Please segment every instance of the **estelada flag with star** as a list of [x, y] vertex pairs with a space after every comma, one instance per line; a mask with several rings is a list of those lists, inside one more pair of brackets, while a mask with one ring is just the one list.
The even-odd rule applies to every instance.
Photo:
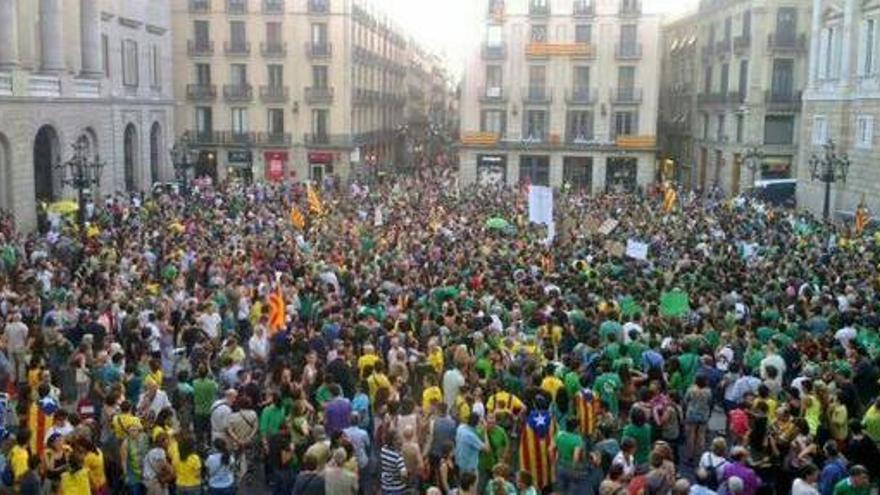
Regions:
[[861, 236], [867, 227], [870, 221], [870, 212], [866, 205], [864, 195], [856, 211], [854, 222], [854, 227], [856, 235]]
[[520, 467], [532, 475], [535, 485], [539, 490], [552, 484], [555, 479], [554, 463], [551, 458], [551, 447], [556, 431], [555, 421], [548, 410], [533, 410], [529, 414], [521, 435], [519, 450]]
[[598, 417], [601, 412], [601, 405], [599, 400], [590, 388], [585, 388], [576, 395], [575, 400], [576, 411], [580, 433], [584, 436], [592, 437], [595, 431]]
[[307, 200], [310, 214], [311, 213], [318, 216], [322, 215], [324, 211], [322, 202], [318, 194], [314, 189], [310, 183], [307, 187]]

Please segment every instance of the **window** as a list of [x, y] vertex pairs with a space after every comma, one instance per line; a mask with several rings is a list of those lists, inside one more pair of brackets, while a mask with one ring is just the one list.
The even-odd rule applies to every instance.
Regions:
[[266, 22], [266, 44], [270, 46], [277, 46], [281, 45], [282, 36], [281, 23], [279, 22]]
[[615, 123], [614, 136], [627, 135], [633, 135], [637, 134], [637, 113], [630, 111], [620, 111], [615, 113]]
[[589, 192], [591, 188], [592, 176], [592, 157], [564, 157], [563, 162], [563, 182], [576, 191]]
[[311, 26], [311, 41], [313, 45], [320, 46], [327, 46], [328, 42], [328, 35], [327, 24], [323, 23], [313, 23]]
[[635, 86], [635, 66], [622, 66], [618, 68], [618, 87], [622, 90], [627, 90], [632, 91]]
[[549, 186], [549, 157], [545, 156], [536, 156], [522, 155], [520, 158], [520, 164], [519, 177], [521, 183]]
[[769, 115], [765, 117], [764, 136], [764, 144], [792, 144], [794, 132], [794, 116], [789, 116]]
[[312, 73], [313, 75], [312, 79], [312, 83], [314, 88], [328, 88], [328, 67], [323, 65], [317, 65], [312, 67]]
[[592, 25], [588, 24], [575, 25], [575, 43], [592, 43]]
[[590, 83], [590, 66], [575, 66], [573, 74], [574, 78], [573, 82], [574, 92], [577, 94], [589, 93]]
[[728, 93], [729, 85], [729, 63], [725, 63], [721, 65], [720, 84], [720, 91], [722, 95], [726, 95]]
[[271, 87], [282, 87], [284, 83], [283, 74], [283, 66], [279, 64], [271, 64], [267, 66], [268, 78], [268, 85]]
[[876, 19], [866, 19], [863, 23], [862, 29], [861, 42], [861, 61], [859, 65], [859, 75], [866, 76], [872, 75], [875, 71], [876, 31]]
[[548, 38], [547, 33], [547, 25], [532, 25], [530, 32], [530, 41], [538, 43], [547, 42]]
[[502, 110], [485, 110], [481, 112], [481, 131], [495, 133], [500, 135], [504, 135], [506, 131], [506, 112]]
[[544, 139], [546, 124], [546, 112], [542, 110], [528, 110], [526, 113], [525, 135], [527, 139], [540, 141]]
[[822, 30], [820, 41], [819, 66], [819, 77], [823, 79], [835, 79], [838, 75], [840, 56], [840, 43], [841, 33], [839, 28], [832, 26]]
[[724, 21], [724, 42], [729, 46], [731, 40], [732, 32], [732, 17], [727, 17]]
[[124, 40], [122, 43], [122, 56], [123, 78], [123, 84], [127, 86], [138, 86], [139, 82], [138, 77], [138, 48], [137, 43], [133, 40]]
[[546, 66], [529, 66], [529, 94], [530, 98], [543, 98], [545, 93], [546, 73]]
[[210, 64], [204, 63], [196, 63], [195, 66], [196, 81], [197, 85], [202, 86], [207, 86], [211, 84], [211, 68]]
[[194, 37], [195, 45], [200, 48], [203, 49], [207, 48], [210, 42], [209, 25], [209, 21], [199, 20], [193, 21], [194, 31]]
[[739, 77], [738, 88], [740, 101], [745, 101], [747, 95], [748, 87], [748, 66], [749, 68], [748, 60], [744, 59], [740, 61], [739, 73]]
[[247, 68], [246, 64], [231, 64], [230, 69], [230, 84], [236, 86], [242, 86], [247, 85], [248, 81], [247, 76]]
[[244, 21], [230, 21], [230, 45], [236, 48], [240, 48], [245, 46], [247, 40], [246, 35], [246, 26]]
[[268, 132], [272, 135], [279, 135], [284, 133], [284, 109], [267, 109], [268, 123]]
[[709, 130], [709, 114], [707, 113], [703, 113], [702, 116], [702, 125], [702, 136], [704, 140], [708, 140]]
[[726, 137], [725, 132], [725, 114], [719, 114], [717, 117], [717, 132], [716, 137], [717, 141], [721, 142], [725, 141]]
[[151, 76], [151, 87], [156, 88], [161, 88], [161, 75], [160, 71], [161, 63], [160, 51], [158, 45], [153, 44], [151, 47], [150, 60], [151, 68], [150, 72]]
[[782, 7], [777, 10], [776, 27], [776, 40], [778, 44], [790, 45], [794, 45], [797, 35], [797, 9], [792, 7]]
[[635, 49], [637, 42], [637, 26], [633, 24], [626, 25], [621, 25], [620, 36], [619, 42], [624, 53], [632, 53]]
[[102, 43], [103, 65], [104, 73], [105, 77], [110, 78], [110, 69], [109, 46], [109, 39], [106, 34], [102, 34]]
[[498, 96], [500, 96], [500, 92], [502, 85], [502, 67], [499, 65], [487, 65], [486, 70], [486, 83], [487, 95], [490, 96], [488, 92], [495, 91], [499, 93]]
[[314, 109], [312, 112], [312, 132], [315, 137], [320, 140], [326, 141], [328, 134], [328, 124], [329, 110], [323, 109]]
[[736, 130], [735, 128], [736, 135], [736, 143], [743, 143], [744, 123], [744, 115], [739, 112], [736, 116]]
[[751, 34], [751, 10], [745, 10], [742, 15], [742, 27], [741, 34], [744, 38], [749, 39]]
[[195, 111], [196, 129], [197, 133], [204, 134], [213, 130], [212, 117], [212, 107], [196, 107]]
[[247, 108], [231, 108], [231, 129], [234, 134], [245, 134], [248, 130]]
[[708, 30], [708, 45], [710, 46], [714, 46], [716, 38], [716, 25], [713, 23], [709, 25]]
[[793, 73], [794, 63], [794, 59], [775, 59], [773, 64], [772, 85], [771, 94], [774, 101], [788, 101], [792, 98], [794, 91]]
[[712, 79], [713, 73], [712, 66], [710, 65], [705, 67], [704, 72], [704, 94], [710, 94], [712, 91]]
[[567, 141], [571, 143], [586, 143], [594, 140], [594, 123], [593, 112], [589, 111], [569, 111], [567, 121]]
[[857, 138], [856, 147], [863, 149], [871, 149], [873, 146], [873, 128], [874, 116], [861, 115], [857, 117]]
[[813, 125], [812, 140], [813, 144], [819, 146], [824, 145], [828, 139], [827, 119], [823, 116], [814, 116], [813, 121]]
[[503, 42], [502, 39], [502, 27], [498, 25], [490, 25], [487, 29], [487, 45], [491, 47], [497, 47], [501, 46]]

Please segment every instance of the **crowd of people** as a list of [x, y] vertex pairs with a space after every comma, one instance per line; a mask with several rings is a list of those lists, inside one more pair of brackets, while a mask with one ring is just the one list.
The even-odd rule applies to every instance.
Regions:
[[[117, 195], [88, 206], [88, 226], [82, 231], [66, 216], [47, 217], [42, 233], [20, 233], [9, 215], [0, 219], [0, 380], [7, 392], [0, 403], [0, 493], [41, 494], [384, 494], [478, 495], [597, 494], [870, 494], [880, 481], [880, 268], [880, 237], [741, 198], [705, 198], [682, 192], [671, 209], [652, 193], [588, 196], [566, 189], [556, 192], [556, 238], [548, 240], [544, 226], [529, 225], [527, 195], [521, 188], [460, 187], [450, 174], [441, 173], [378, 183], [352, 183], [310, 192], [298, 185], [225, 184], [182, 193]], [[649, 245], [646, 255], [629, 255], [625, 246], [632, 240]]]

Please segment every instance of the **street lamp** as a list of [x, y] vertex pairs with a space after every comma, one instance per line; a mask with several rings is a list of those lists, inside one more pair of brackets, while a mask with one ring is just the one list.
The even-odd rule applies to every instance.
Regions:
[[750, 171], [752, 176], [750, 187], [754, 187], [757, 173], [760, 168], [764, 158], [764, 153], [755, 146], [754, 146], [746, 150], [743, 156], [743, 160]]
[[86, 193], [91, 191], [93, 186], [97, 187], [100, 183], [100, 179], [104, 165], [99, 156], [95, 156], [94, 160], [89, 159], [89, 154], [91, 147], [87, 139], [80, 138], [72, 146], [74, 151], [72, 158], [58, 167], [67, 171], [62, 181], [66, 185], [70, 186], [77, 191], [78, 208], [77, 215], [77, 222], [81, 236], [85, 239], [86, 207]]
[[825, 184], [823, 213], [823, 218], [826, 222], [830, 217], [830, 198], [831, 184], [838, 182], [846, 182], [847, 173], [851, 162], [845, 152], [839, 155], [835, 152], [835, 143], [830, 138], [824, 146], [824, 154], [820, 156], [813, 154], [809, 161], [811, 172], [811, 179], [814, 181], [819, 180]]
[[192, 152], [188, 140], [185, 136], [180, 138], [175, 142], [170, 151], [171, 156], [176, 178], [181, 189], [181, 192], [184, 197], [187, 197], [189, 193], [188, 184], [188, 171], [194, 164], [189, 160]]

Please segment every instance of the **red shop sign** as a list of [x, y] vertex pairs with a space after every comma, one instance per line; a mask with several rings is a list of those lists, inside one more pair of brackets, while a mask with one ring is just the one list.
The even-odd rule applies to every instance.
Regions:
[[309, 163], [324, 164], [329, 164], [333, 162], [333, 153], [327, 152], [309, 152], [308, 157]]
[[264, 157], [266, 166], [266, 177], [268, 181], [279, 182], [284, 179], [284, 172], [286, 163], [288, 159], [288, 152], [283, 152], [268, 151], [264, 153]]

